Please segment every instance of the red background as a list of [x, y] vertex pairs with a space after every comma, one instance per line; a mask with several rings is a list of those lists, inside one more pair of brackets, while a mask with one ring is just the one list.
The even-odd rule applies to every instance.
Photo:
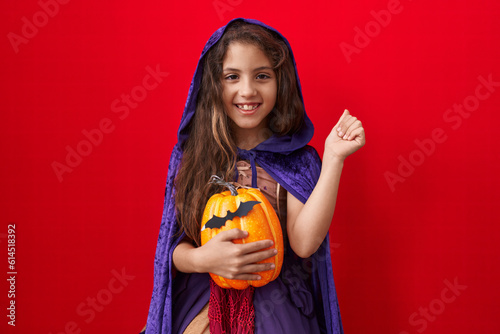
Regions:
[[[324, 140], [345, 107], [362, 120], [367, 134], [367, 146], [346, 161], [335, 215], [331, 229], [334, 273], [345, 333], [499, 333], [499, 226], [495, 204], [499, 204], [499, 148], [497, 144], [500, 97], [499, 1], [403, 1], [393, 9], [393, 1], [264, 1], [260, 0], [182, 1], [70, 1], [52, 8], [53, 17], [40, 15], [41, 5], [35, 0], [5, 3], [0, 13], [1, 83], [1, 233], [0, 332], [22, 333], [138, 333], [146, 321], [153, 280], [153, 262], [162, 209], [168, 162], [190, 83], [201, 50], [212, 32], [234, 17], [256, 18], [276, 28], [288, 38], [295, 53], [307, 111], [317, 128], [312, 143], [322, 154]], [[16, 224], [16, 328], [7, 325], [7, 224]], [[111, 104], [122, 95], [139, 92], [148, 67], [157, 67], [168, 74], [128, 115], [113, 112]], [[52, 163], [66, 164], [67, 147], [78, 148], [90, 153], [58, 179]], [[83, 130], [97, 129], [102, 120], [109, 119], [111, 129], [94, 146], [85, 147]], [[389, 8], [396, 12], [384, 28], [376, 24], [372, 13]], [[446, 110], [465, 102], [472, 111], [460, 117]], [[483, 100], [474, 99], [481, 77], [497, 82], [496, 86], [478, 88]], [[340, 45], [357, 45], [357, 51], [346, 58]], [[356, 28], [369, 30], [369, 41], [356, 38]], [[23, 30], [26, 20], [32, 23], [35, 15], [38, 32]], [[123, 270], [128, 277], [123, 283], [112, 277]], [[433, 148], [429, 141], [433, 131], [441, 131]], [[454, 295], [445, 282], [461, 285]], [[11, 42], [13, 34], [25, 39], [21, 44]], [[428, 143], [423, 153], [416, 140]], [[91, 309], [91, 299], [97, 299], [95, 312]], [[400, 161], [412, 161], [415, 166], [410, 168]]]

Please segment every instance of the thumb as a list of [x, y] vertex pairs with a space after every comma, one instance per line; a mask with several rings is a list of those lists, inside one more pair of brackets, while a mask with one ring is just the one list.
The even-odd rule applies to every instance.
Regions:
[[337, 131], [337, 129], [341, 122], [345, 117], [350, 115], [350, 113], [346, 108], [343, 113], [339, 119], [336, 125], [334, 126], [332, 130]]
[[244, 231], [238, 228], [233, 228], [233, 229], [221, 232], [219, 234], [222, 240], [223, 241], [227, 241], [236, 239], [240, 239], [245, 238], [248, 236], [248, 232], [246, 231]]

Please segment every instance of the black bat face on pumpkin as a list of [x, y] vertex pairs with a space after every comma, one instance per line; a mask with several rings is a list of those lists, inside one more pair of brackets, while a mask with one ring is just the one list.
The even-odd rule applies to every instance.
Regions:
[[247, 215], [253, 208], [257, 204], [262, 203], [259, 201], [250, 201], [246, 202], [241, 202], [238, 208], [234, 213], [229, 210], [227, 211], [227, 215], [224, 217], [218, 217], [214, 215], [204, 226], [202, 230], [206, 228], [220, 228], [225, 225], [227, 220], [231, 220], [235, 217], [243, 217]]

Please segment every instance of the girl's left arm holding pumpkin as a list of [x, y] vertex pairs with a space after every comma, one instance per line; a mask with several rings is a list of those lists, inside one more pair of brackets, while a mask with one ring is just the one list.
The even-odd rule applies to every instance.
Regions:
[[361, 122], [351, 115], [346, 109], [326, 140], [321, 173], [318, 181], [305, 205], [288, 192], [287, 199], [287, 231], [290, 245], [297, 255], [304, 258], [308, 257], [315, 253], [325, 238], [330, 226], [333, 217], [342, 168], [345, 158], [359, 149], [365, 144], [365, 134]]

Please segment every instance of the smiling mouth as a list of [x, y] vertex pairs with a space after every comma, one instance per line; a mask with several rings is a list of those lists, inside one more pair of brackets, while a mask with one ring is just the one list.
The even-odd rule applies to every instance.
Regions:
[[254, 103], [250, 104], [235, 104], [237, 108], [244, 112], [250, 112], [255, 110], [262, 104], [258, 103]]

